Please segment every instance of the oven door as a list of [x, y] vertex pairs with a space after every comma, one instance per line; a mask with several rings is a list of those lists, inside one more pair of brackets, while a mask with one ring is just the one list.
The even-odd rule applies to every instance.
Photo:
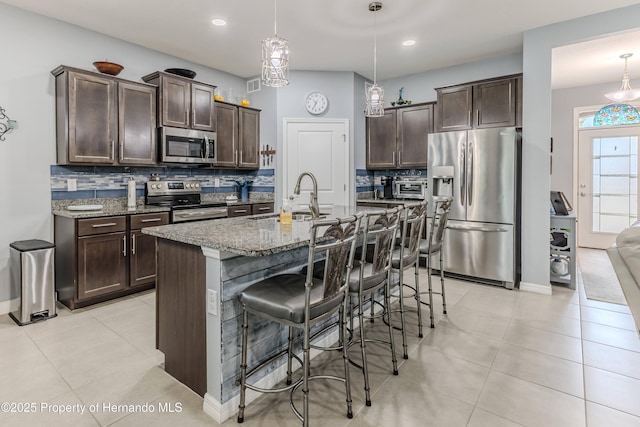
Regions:
[[201, 220], [226, 218], [228, 214], [226, 205], [221, 207], [191, 207], [182, 209], [178, 208], [174, 208], [172, 211], [172, 223], [176, 223]]
[[164, 127], [160, 129], [160, 161], [163, 163], [181, 163], [204, 164], [214, 163], [216, 158], [216, 134], [213, 132], [206, 132], [187, 129]]

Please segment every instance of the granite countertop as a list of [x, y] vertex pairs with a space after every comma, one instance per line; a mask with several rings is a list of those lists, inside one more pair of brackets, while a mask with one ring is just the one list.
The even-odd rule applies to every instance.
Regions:
[[[278, 219], [278, 214], [264, 214], [251, 216], [192, 222], [143, 228], [143, 233], [166, 239], [246, 256], [263, 256], [286, 251], [308, 245], [311, 220], [294, 220], [291, 225], [281, 225]], [[327, 213], [327, 219], [352, 215], [363, 208], [340, 206], [335, 206], [330, 209], [321, 209], [322, 213]]]
[[[150, 213], [167, 212], [171, 211], [169, 207], [148, 205], [138, 203], [135, 210], [131, 210], [127, 209], [126, 200], [123, 204], [122, 200], [112, 199], [84, 199], [80, 201], [57, 203], [52, 204], [52, 214], [54, 215], [77, 219], [99, 217]], [[68, 207], [74, 205], [102, 205], [103, 208], [99, 210], [69, 210]]]
[[[126, 204], [127, 202], [126, 198], [65, 200], [55, 201], [52, 202], [52, 214], [70, 218], [87, 218], [124, 215], [153, 213], [164, 212], [170, 212], [171, 208], [166, 206], [162, 206], [148, 205], [144, 204], [144, 198], [139, 197], [137, 201], [137, 205], [135, 210], [129, 210]], [[249, 199], [251, 200], [227, 203], [227, 206], [233, 206], [250, 205], [264, 203], [272, 203], [274, 200], [266, 199]], [[69, 210], [67, 206], [73, 206], [76, 205], [101, 205], [104, 207], [99, 210]], [[203, 203], [218, 202], [226, 202], [219, 198], [203, 197]]]

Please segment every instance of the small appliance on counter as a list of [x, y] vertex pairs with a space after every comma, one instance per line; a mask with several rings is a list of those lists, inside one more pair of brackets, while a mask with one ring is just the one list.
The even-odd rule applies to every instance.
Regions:
[[394, 186], [394, 197], [401, 199], [413, 199], [424, 200], [427, 195], [427, 180], [423, 178], [413, 177], [404, 177], [402, 178], [396, 178]]
[[393, 199], [394, 197], [394, 185], [395, 177], [391, 176], [384, 176], [381, 178], [381, 182], [383, 186], [383, 198], [386, 199]]

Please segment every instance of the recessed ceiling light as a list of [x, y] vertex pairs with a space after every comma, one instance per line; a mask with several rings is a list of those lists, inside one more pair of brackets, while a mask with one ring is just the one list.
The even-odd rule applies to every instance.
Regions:
[[412, 46], [416, 44], [416, 41], [414, 40], [406, 40], [402, 42], [403, 46]]
[[227, 24], [226, 20], [220, 18], [216, 18], [212, 20], [212, 24], [215, 26], [224, 26]]

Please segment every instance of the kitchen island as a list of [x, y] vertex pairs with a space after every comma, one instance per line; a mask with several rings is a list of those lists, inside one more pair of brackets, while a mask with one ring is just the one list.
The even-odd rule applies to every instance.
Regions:
[[[307, 216], [288, 225], [281, 225], [276, 214], [213, 220], [144, 228], [143, 233], [157, 237], [156, 324], [156, 340], [158, 349], [165, 354], [165, 371], [204, 397], [204, 410], [218, 422], [222, 422], [237, 412], [239, 388], [234, 384], [239, 376], [241, 338], [242, 309], [237, 297], [246, 287], [264, 278], [285, 272], [297, 271], [307, 263], [310, 221]], [[248, 362], [251, 367], [257, 356], [261, 359], [287, 347], [287, 331], [274, 322], [252, 321], [249, 346]], [[283, 379], [286, 371], [286, 358], [280, 358], [253, 379], [268, 387]], [[328, 218], [350, 215], [356, 212], [356, 207], [334, 207], [324, 212]], [[329, 343], [335, 337], [324, 337]]]

